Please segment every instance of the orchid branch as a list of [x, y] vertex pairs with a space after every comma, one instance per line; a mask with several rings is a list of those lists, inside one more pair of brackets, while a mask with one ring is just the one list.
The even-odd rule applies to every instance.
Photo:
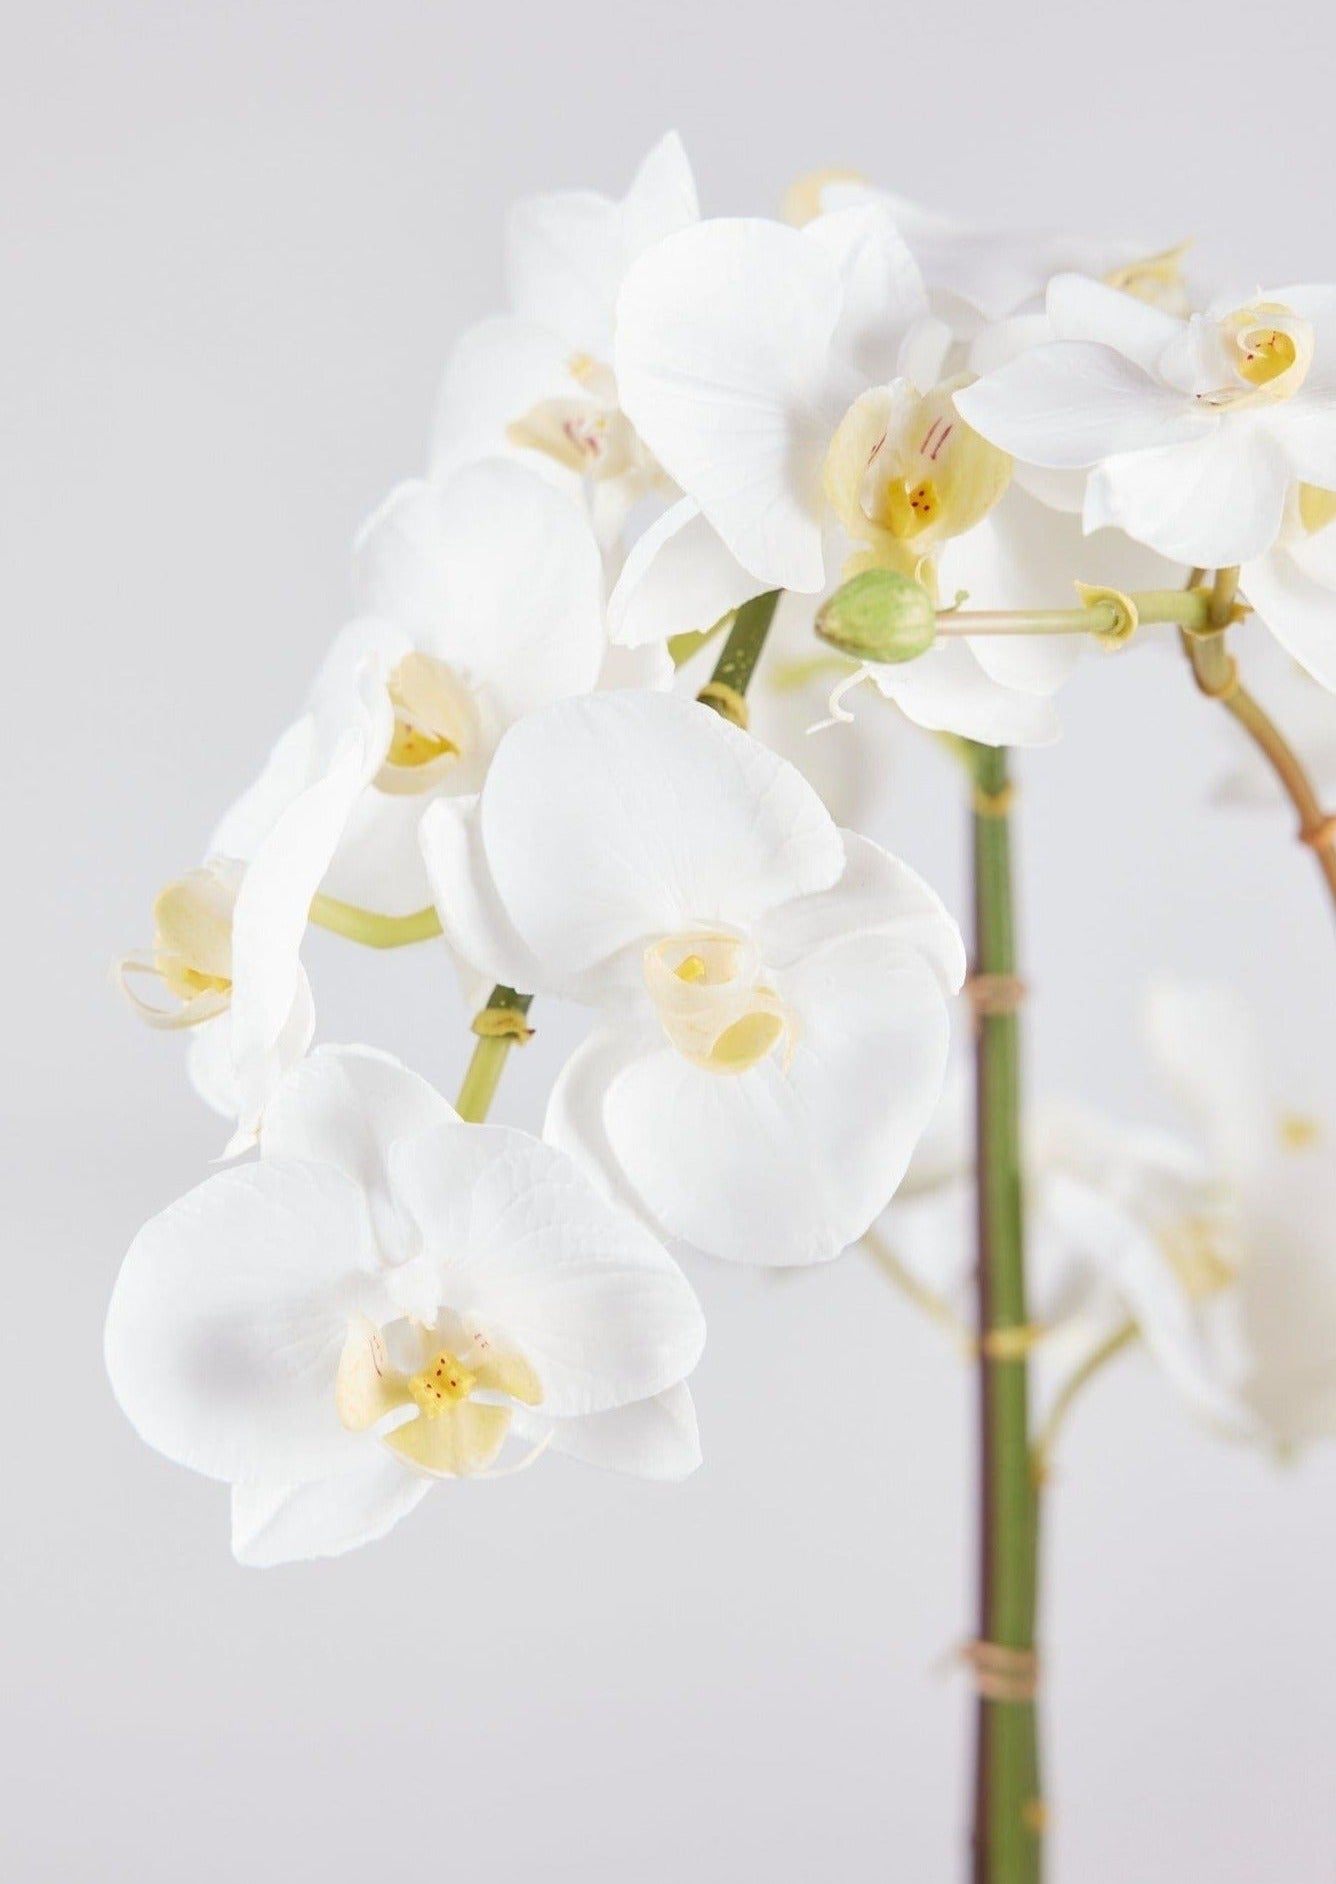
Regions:
[[1336, 817], [1325, 810], [1301, 760], [1273, 720], [1240, 681], [1237, 661], [1226, 646], [1227, 630], [1238, 617], [1237, 593], [1239, 572], [1237, 567], [1218, 570], [1209, 593], [1209, 625], [1203, 632], [1184, 628], [1180, 637], [1199, 690], [1207, 697], [1219, 701], [1259, 748], [1299, 817], [1298, 839], [1312, 850], [1336, 903]]
[[377, 949], [393, 949], [439, 936], [443, 930], [436, 909], [429, 906], [405, 916], [387, 916], [318, 893], [311, 903], [308, 919], [312, 924], [357, 943]]
[[1058, 1438], [1074, 1405], [1088, 1384], [1115, 1358], [1139, 1340], [1140, 1330], [1135, 1321], [1127, 1321], [1093, 1348], [1062, 1385], [1047, 1416], [1035, 1438], [1031, 1451], [1031, 1474], [1036, 1487], [1042, 1486], [1049, 1477]]
[[976, 1349], [976, 1340], [972, 1331], [955, 1311], [947, 1299], [915, 1276], [890, 1247], [874, 1230], [868, 1230], [861, 1241], [879, 1269], [907, 1300], [946, 1330], [963, 1353], [972, 1357]]

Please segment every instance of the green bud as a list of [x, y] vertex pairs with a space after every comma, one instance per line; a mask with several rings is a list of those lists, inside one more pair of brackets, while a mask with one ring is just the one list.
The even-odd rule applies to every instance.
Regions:
[[933, 645], [936, 634], [936, 611], [931, 596], [921, 583], [890, 569], [876, 568], [864, 571], [843, 584], [818, 612], [815, 625], [817, 634], [849, 657], [871, 663], [903, 663], [921, 656]]

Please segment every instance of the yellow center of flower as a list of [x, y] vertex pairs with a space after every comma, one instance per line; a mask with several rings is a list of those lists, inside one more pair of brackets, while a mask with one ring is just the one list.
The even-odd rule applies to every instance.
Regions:
[[1011, 478], [1011, 459], [966, 425], [955, 409], [954, 392], [969, 381], [964, 376], [944, 383], [922, 397], [906, 381], [864, 393], [842, 420], [828, 450], [823, 476], [825, 494], [846, 534], [860, 547], [843, 569], [846, 579], [871, 567], [888, 567], [914, 577], [946, 540], [971, 530], [1003, 496]]
[[761, 965], [754, 946], [740, 938], [714, 932], [667, 937], [647, 950], [644, 960], [645, 981], [666, 1035], [676, 1049], [701, 1069], [732, 1075], [752, 1070], [784, 1043], [790, 1055], [796, 1035], [796, 1023], [773, 989], [761, 983]]
[[571, 394], [542, 400], [507, 426], [507, 438], [514, 444], [543, 453], [568, 470], [600, 481], [638, 472], [647, 484], [653, 481], [656, 468], [618, 404], [616, 382], [611, 368], [585, 354], [574, 354], [566, 365], [577, 390]]
[[[232, 920], [243, 868], [226, 860], [215, 860], [166, 885], [153, 904], [154, 941], [151, 956], [126, 956], [117, 965], [121, 985], [142, 1017], [152, 1025], [169, 1029], [189, 1028], [217, 1016], [229, 1005], [232, 988]], [[130, 987], [131, 977], [153, 977], [178, 1005], [162, 1007], [143, 999]]]
[[1313, 485], [1301, 484], [1298, 491], [1298, 508], [1301, 525], [1306, 535], [1314, 535], [1329, 527], [1336, 518], [1336, 493]]
[[448, 665], [431, 656], [416, 651], [402, 659], [385, 685], [395, 717], [387, 755], [375, 782], [381, 791], [408, 796], [429, 790], [477, 745], [478, 714], [472, 693]]
[[1291, 1112], [1285, 1112], [1278, 1123], [1281, 1146], [1288, 1152], [1301, 1152], [1311, 1149], [1323, 1137], [1320, 1121], [1310, 1115]]
[[[352, 1433], [379, 1428], [384, 1443], [411, 1467], [432, 1476], [461, 1477], [487, 1469], [499, 1454], [511, 1425], [515, 1403], [536, 1407], [543, 1398], [541, 1383], [531, 1365], [517, 1352], [504, 1350], [482, 1331], [469, 1329], [455, 1317], [444, 1316], [451, 1345], [440, 1345], [439, 1330], [400, 1325], [394, 1332], [398, 1346], [417, 1350], [421, 1363], [416, 1369], [394, 1365], [385, 1332], [362, 1316], [350, 1328], [336, 1375], [335, 1403], [340, 1422]], [[409, 1407], [413, 1417], [392, 1425], [388, 1424]]]
[[1192, 1300], [1202, 1300], [1234, 1284], [1238, 1277], [1237, 1263], [1227, 1249], [1227, 1243], [1221, 1222], [1208, 1215], [1188, 1215], [1164, 1232], [1161, 1238], [1163, 1252], [1180, 1285]]
[[1166, 312], [1181, 316], [1189, 311], [1189, 299], [1181, 263], [1191, 243], [1184, 242], [1170, 249], [1139, 259], [1108, 272], [1103, 278], [1106, 284]]
[[1234, 311], [1218, 323], [1217, 334], [1221, 351], [1220, 368], [1227, 376], [1225, 383], [1197, 395], [1203, 404], [1216, 407], [1270, 405], [1288, 400], [1300, 390], [1312, 362], [1315, 340], [1311, 325], [1282, 304], [1261, 302]]

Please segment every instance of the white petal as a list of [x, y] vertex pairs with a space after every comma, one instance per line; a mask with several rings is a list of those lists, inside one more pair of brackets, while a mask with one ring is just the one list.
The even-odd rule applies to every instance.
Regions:
[[758, 593], [759, 583], [734, 557], [692, 498], [684, 498], [664, 512], [633, 544], [609, 601], [608, 620], [612, 640], [631, 648], [664, 641], [678, 633], [709, 629], [742, 603]]
[[1166, 349], [1180, 341], [1185, 323], [1147, 302], [1084, 275], [1061, 274], [1049, 282], [1046, 299], [1047, 314], [1055, 339], [1099, 343], [1110, 346], [1150, 374], [1154, 374]]
[[616, 366], [621, 405], [670, 475], [700, 506], [735, 556], [765, 585], [815, 592], [824, 585], [820, 522], [820, 468], [840, 413], [824, 406], [830, 344], [841, 311], [841, 281], [833, 260], [803, 234], [762, 220], [706, 222], [672, 237], [645, 255], [628, 274], [618, 303]]
[[391, 1159], [396, 1197], [422, 1231], [425, 1259], [438, 1279], [443, 1303], [476, 1319], [488, 1332], [511, 1341], [538, 1372], [543, 1388], [542, 1414], [558, 1418], [599, 1412], [665, 1391], [689, 1374], [704, 1344], [704, 1321], [694, 1295], [673, 1261], [640, 1223], [608, 1201], [566, 1155], [508, 1127], [447, 1125], [396, 1146]]
[[542, 402], [571, 396], [577, 389], [570, 370], [575, 350], [548, 326], [502, 316], [490, 318], [465, 331], [451, 352], [438, 396], [431, 439], [430, 474], [438, 482], [460, 468], [486, 458], [514, 455], [562, 489], [578, 490], [579, 474], [559, 464], [551, 456], [511, 443], [506, 431]]
[[394, 1143], [457, 1118], [452, 1106], [427, 1082], [391, 1056], [365, 1047], [325, 1046], [292, 1071], [275, 1092], [264, 1114], [260, 1144], [264, 1157], [331, 1165], [349, 1177], [364, 1194], [383, 1258], [399, 1262], [408, 1255], [390, 1191], [389, 1156]]
[[1250, 1403], [1280, 1444], [1290, 1446], [1336, 1435], [1336, 1223], [1336, 1172], [1329, 1137], [1306, 1151], [1286, 1153], [1258, 1192], [1248, 1224], [1250, 1252], [1241, 1281], [1244, 1329], [1255, 1363], [1247, 1388]]
[[964, 641], [939, 641], [927, 654], [908, 664], [869, 668], [876, 686], [912, 721], [931, 730], [947, 731], [991, 745], [1036, 746], [1052, 743], [1059, 735], [1059, 721], [1051, 701], [1037, 694], [1003, 686], [989, 676]]
[[1143, 1025], [1149, 1051], [1162, 1077], [1205, 1135], [1218, 1169], [1232, 1180], [1255, 1169], [1273, 1131], [1273, 1110], [1254, 1018], [1244, 999], [1228, 987], [1206, 982], [1193, 982], [1160, 975], [1150, 983], [1144, 1004]]
[[550, 1436], [551, 1449], [594, 1466], [661, 1481], [681, 1481], [701, 1464], [700, 1438], [694, 1405], [689, 1390], [680, 1384], [659, 1395], [599, 1414], [550, 1422], [526, 1411], [516, 1416], [515, 1431], [536, 1437]]
[[106, 1327], [106, 1360], [116, 1398], [143, 1438], [163, 1454], [209, 1476], [226, 1480], [300, 1480], [339, 1470], [348, 1463], [350, 1440], [335, 1411], [334, 1389], [338, 1362], [351, 1316], [383, 1307], [373, 1267], [376, 1258], [369, 1222], [357, 1187], [334, 1169], [273, 1161], [221, 1171], [146, 1225], [130, 1247], [113, 1294]]
[[868, 387], [883, 384], [899, 376], [901, 344], [912, 326], [928, 317], [928, 300], [919, 269], [885, 205], [876, 202], [823, 215], [805, 227], [804, 236], [824, 249], [840, 272], [842, 310], [830, 344], [833, 355], [855, 375], [846, 404]]
[[317, 760], [316, 723], [308, 714], [288, 728], [275, 745], [261, 774], [221, 819], [210, 838], [206, 855], [249, 860], [284, 810], [311, 781]]
[[872, 841], [848, 830], [841, 832], [847, 862], [839, 879], [831, 888], [788, 902], [765, 917], [755, 933], [765, 963], [780, 970], [827, 942], [852, 934], [876, 933], [898, 941], [909, 952], [917, 953], [933, 970], [947, 995], [960, 991], [967, 963], [959, 928], [934, 891], [911, 869]]
[[932, 970], [885, 938], [862, 936], [827, 946], [780, 979], [779, 995], [796, 1014], [800, 1032], [787, 1073], [773, 1059], [739, 1076], [703, 1072], [669, 1047], [630, 1059], [608, 1085], [600, 1124], [617, 1167], [664, 1233], [713, 1255], [755, 1264], [787, 1265], [828, 1260], [863, 1234], [894, 1192], [938, 1097], [945, 1064], [949, 1030], [945, 1003]]
[[1206, 567], [1228, 566], [1257, 558], [1275, 541], [1283, 520], [1288, 483], [1285, 464], [1264, 433], [1241, 431], [1239, 419], [1194, 442], [1113, 458], [1091, 475], [1084, 517], [1090, 531], [1111, 523], [1175, 561]]
[[789, 897], [829, 886], [844, 867], [842, 840], [820, 801], [796, 770], [705, 707], [662, 695], [616, 693], [561, 704], [514, 727], [497, 754], [481, 799], [481, 837], [500, 901], [549, 980], [587, 969], [630, 945], [705, 922], [745, 926]]
[[1314, 578], [1289, 551], [1278, 546], [1267, 555], [1246, 565], [1242, 585], [1249, 601], [1282, 646], [1322, 685], [1336, 692], [1336, 588]]
[[624, 200], [619, 203], [592, 191], [569, 191], [529, 198], [512, 209], [507, 230], [506, 263], [511, 298], [516, 314], [556, 331], [568, 345], [600, 361], [610, 360], [613, 312], [619, 286], [628, 267], [643, 250], [696, 220], [698, 210], [692, 173], [679, 138], [671, 132], [645, 158]]
[[296, 1485], [241, 1483], [231, 1489], [232, 1550], [239, 1563], [258, 1568], [339, 1555], [382, 1537], [426, 1496], [433, 1481], [414, 1472], [370, 1438], [362, 1440], [362, 1455], [351, 1469], [316, 1480]]
[[358, 542], [356, 575], [363, 606], [405, 631], [415, 647], [443, 661], [484, 698], [501, 727], [556, 698], [585, 691], [596, 684], [605, 644], [602, 616], [602, 565], [596, 541], [580, 508], [524, 466], [497, 460], [464, 468], [440, 486], [413, 482], [397, 489], [365, 527]]
[[1115, 454], [1180, 444], [1211, 432], [1219, 421], [1195, 409], [1185, 396], [1162, 385], [1110, 347], [1080, 342], [1059, 342], [1033, 349], [955, 394], [960, 415], [983, 436], [1025, 462], [1066, 470], [1095, 465]]
[[482, 845], [478, 799], [446, 799], [430, 806], [420, 822], [421, 846], [432, 895], [446, 939], [455, 953], [488, 981], [532, 992], [541, 978], [540, 964], [518, 934], [498, 896]]

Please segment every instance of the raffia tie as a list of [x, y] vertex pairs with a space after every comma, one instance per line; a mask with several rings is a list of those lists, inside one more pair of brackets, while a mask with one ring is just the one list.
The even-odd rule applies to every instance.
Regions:
[[991, 1702], [1025, 1704], [1035, 1700], [1039, 1682], [1039, 1660], [1036, 1650], [1010, 1647], [977, 1639], [961, 1645], [960, 1660], [970, 1671], [975, 1688], [982, 1698]]
[[1008, 1015], [1016, 1012], [1026, 998], [1027, 986], [1021, 978], [1013, 974], [976, 973], [968, 978], [965, 985], [965, 992], [971, 1004], [976, 1022], [982, 1019]]
[[999, 792], [988, 792], [976, 787], [972, 796], [972, 806], [976, 816], [1001, 818], [1007, 816], [1013, 807], [1017, 789], [1015, 781], [1009, 781]]

